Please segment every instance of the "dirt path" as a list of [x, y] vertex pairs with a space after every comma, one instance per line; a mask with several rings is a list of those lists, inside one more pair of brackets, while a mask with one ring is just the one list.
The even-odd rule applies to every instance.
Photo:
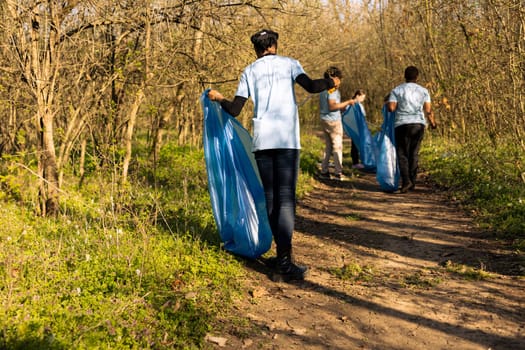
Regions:
[[[496, 350], [525, 349], [525, 280], [522, 276], [525, 264], [503, 246], [498, 247], [473, 226], [472, 221], [464, 213], [427, 185], [419, 183], [415, 191], [407, 194], [387, 194], [380, 191], [373, 174], [360, 173], [346, 182], [327, 181], [320, 184], [298, 204], [297, 221], [294, 242], [296, 260], [310, 267], [309, 277], [304, 282], [276, 283], [268, 279], [269, 270], [257, 263], [247, 262], [249, 288], [237, 306], [239, 319], [248, 319], [247, 323], [229, 322], [225, 334], [219, 335], [227, 342], [218, 348], [237, 349], [443, 349], [491, 349]], [[470, 273], [475, 277], [480, 275], [479, 269], [491, 274], [489, 278], [475, 280], [467, 278]], [[347, 277], [336, 277], [337, 272]]]

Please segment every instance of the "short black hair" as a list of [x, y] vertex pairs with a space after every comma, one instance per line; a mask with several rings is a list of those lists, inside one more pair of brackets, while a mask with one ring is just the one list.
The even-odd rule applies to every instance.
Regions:
[[406, 81], [416, 81], [419, 75], [419, 70], [414, 66], [410, 66], [405, 69], [404, 76]]
[[361, 89], [357, 89], [354, 94], [352, 98], [353, 99], [355, 99], [357, 96], [366, 95], [366, 94], [365, 90]]
[[253, 45], [256, 52], [264, 52], [268, 48], [274, 45], [277, 45], [277, 41], [279, 36], [278, 33], [268, 29], [264, 29], [259, 31], [251, 36], [251, 41]]
[[332, 77], [342, 78], [342, 71], [338, 68], [334, 66], [331, 66], [325, 71], [324, 76], [325, 79], [328, 79]]

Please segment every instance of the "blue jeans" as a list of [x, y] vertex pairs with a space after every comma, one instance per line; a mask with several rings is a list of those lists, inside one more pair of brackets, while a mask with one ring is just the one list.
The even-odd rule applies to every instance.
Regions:
[[420, 146], [423, 138], [425, 127], [423, 124], [404, 124], [406, 125], [401, 125], [395, 128], [395, 135], [396, 149], [401, 178], [402, 182], [402, 186], [408, 185], [411, 181], [414, 185], [415, 183], [417, 175], [419, 154]]
[[296, 187], [298, 175], [300, 152], [298, 149], [271, 149], [253, 152], [254, 154], [264, 189], [268, 215], [272, 232], [277, 248], [277, 256], [282, 256], [290, 253], [292, 246], [292, 238], [294, 229], [296, 202]]

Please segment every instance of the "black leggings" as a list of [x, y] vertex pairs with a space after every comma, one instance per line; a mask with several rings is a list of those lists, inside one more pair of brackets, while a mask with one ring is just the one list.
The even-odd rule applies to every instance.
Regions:
[[351, 153], [352, 165], [360, 164], [359, 163], [359, 158], [360, 158], [359, 154], [359, 150], [357, 146], [352, 139], [351, 144]]
[[292, 237], [294, 229], [296, 201], [296, 188], [299, 165], [299, 157], [300, 151], [297, 149], [273, 149], [258, 151], [254, 153], [264, 189], [268, 215], [272, 232], [277, 248], [277, 255], [280, 256], [291, 252], [292, 244]]
[[402, 182], [402, 186], [408, 185], [409, 182], [415, 183], [417, 175], [419, 154], [420, 145], [423, 138], [425, 127], [423, 124], [404, 124], [406, 125], [401, 125], [395, 128], [395, 135], [396, 149], [401, 178]]

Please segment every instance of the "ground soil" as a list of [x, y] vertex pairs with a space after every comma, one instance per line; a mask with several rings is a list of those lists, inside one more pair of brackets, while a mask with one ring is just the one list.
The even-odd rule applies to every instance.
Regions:
[[245, 261], [247, 272], [243, 297], [236, 303], [233, 316], [225, 318], [224, 333], [210, 335], [207, 344], [215, 348], [230, 349], [435, 349], [495, 350], [525, 349], [525, 262], [505, 242], [495, 240], [494, 236], [477, 228], [472, 219], [461, 207], [450, 200], [444, 191], [435, 189], [420, 176], [416, 189], [406, 194], [389, 194], [381, 191], [373, 174], [355, 171], [349, 181], [318, 181], [313, 190], [299, 201], [294, 239], [295, 260], [309, 267], [309, 273], [305, 281], [286, 283], [271, 281], [270, 270], [259, 262]]

